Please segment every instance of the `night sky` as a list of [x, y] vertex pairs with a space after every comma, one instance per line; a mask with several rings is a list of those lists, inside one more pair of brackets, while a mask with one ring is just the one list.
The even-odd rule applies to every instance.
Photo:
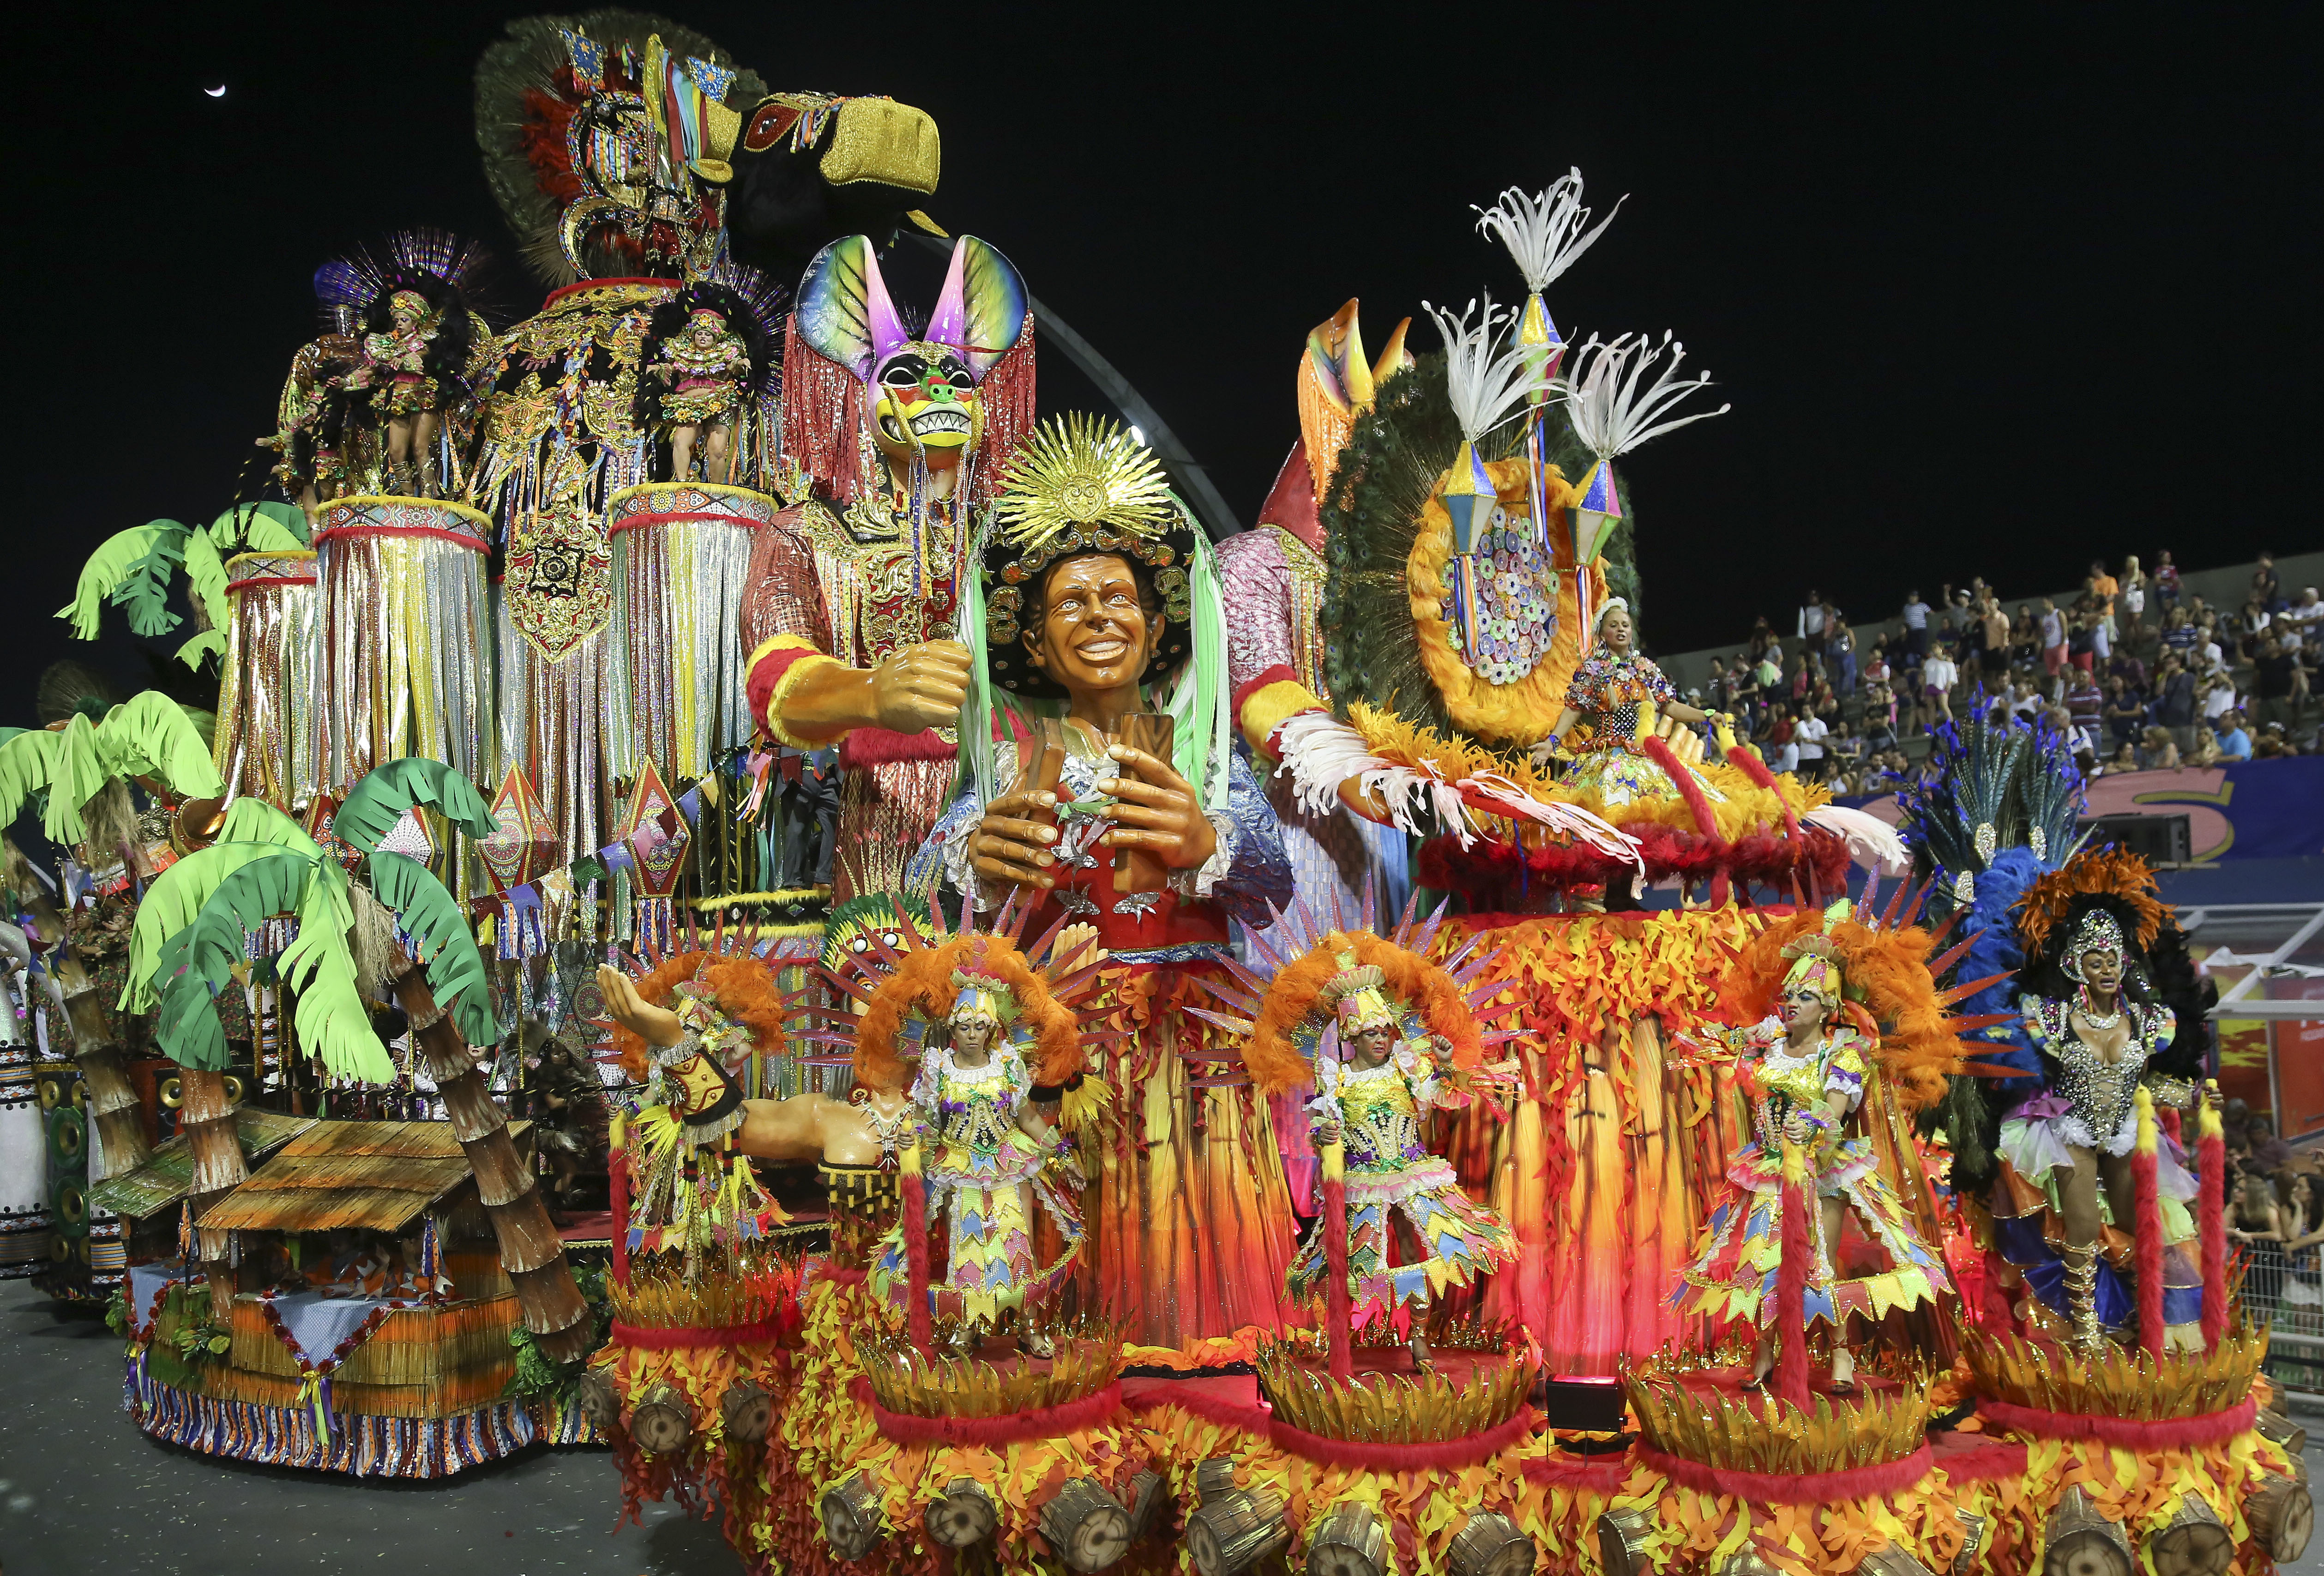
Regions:
[[[701, 5], [678, 14], [779, 87], [891, 95], [931, 112], [945, 140], [936, 218], [1001, 245], [1040, 295], [1137, 383], [1248, 521], [1296, 432], [1292, 376], [1306, 329], [1358, 295], [1372, 342], [1424, 300], [1523, 299], [1507, 253], [1473, 233], [1470, 206], [1581, 167], [1600, 212], [1628, 192], [1620, 218], [1549, 300], [1568, 334], [1674, 329], [1735, 410], [1656, 442], [1628, 461], [1654, 650], [1728, 642], [1820, 585], [1858, 618], [1891, 613], [1904, 585], [1987, 575], [2011, 598], [2072, 583], [2091, 557], [2171, 548], [2190, 568], [2319, 543], [2309, 483], [2318, 359], [2318, 106], [2314, 11], [2070, 6], [1674, 10], [1642, 6], [1234, 7], [1205, 21], [1185, 7], [841, 6]], [[263, 475], [256, 460], [289, 355], [312, 330], [311, 272], [327, 255], [398, 226], [437, 224], [498, 246], [509, 306], [537, 302], [480, 176], [469, 108], [472, 63], [516, 8], [328, 5], [174, 14], [92, 9], [51, 36], [16, 136], [10, 444], [17, 494], [0, 616], [16, 640], [0, 721], [29, 724], [39, 668], [74, 654], [141, 687], [146, 661], [112, 611], [103, 643], [81, 647], [52, 616], [98, 539], [156, 516], [207, 521]], [[1044, 405], [1074, 399], [1060, 355], [1044, 355]]]

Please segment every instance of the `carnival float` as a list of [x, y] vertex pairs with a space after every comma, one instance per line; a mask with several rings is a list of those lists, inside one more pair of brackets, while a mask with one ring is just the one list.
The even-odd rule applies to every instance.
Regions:
[[[485, 171], [546, 300], [529, 318], [495, 318], [479, 242], [405, 232], [318, 271], [318, 335], [293, 350], [272, 436], [277, 498], [125, 530], [97, 547], [66, 617], [168, 633], [180, 573], [214, 708], [53, 674], [37, 725], [0, 738], [0, 811], [35, 813], [54, 864], [9, 850], [0, 1041], [0, 1271], [115, 1305], [131, 1423], [180, 1448], [333, 1472], [437, 1477], [536, 1442], [610, 1445], [623, 1510], [670, 1497], [718, 1519], [745, 1570], [1304, 1570], [1323, 1576], [2262, 1571], [2302, 1552], [2312, 1519], [2297, 1431], [2272, 1410], [2224, 1231], [2205, 1005], [2181, 937], [2137, 861], [2080, 844], [2071, 761], [2039, 728], [1958, 730], [1898, 835], [1766, 765], [1640, 652], [1626, 455], [1712, 411], [1669, 336], [1567, 338], [1548, 298], [1606, 231], [1575, 172], [1478, 210], [1523, 287], [1366, 345], [1353, 300], [1311, 334], [1291, 378], [1300, 436], [1253, 530], [1214, 539], [1137, 435], [1103, 415], [1038, 410], [1035, 298], [1000, 246], [936, 226], [936, 126], [894, 100], [781, 90], [672, 23], [617, 11], [514, 23], [475, 79]], [[894, 244], [908, 227], [943, 250], [941, 277], [916, 298]]]

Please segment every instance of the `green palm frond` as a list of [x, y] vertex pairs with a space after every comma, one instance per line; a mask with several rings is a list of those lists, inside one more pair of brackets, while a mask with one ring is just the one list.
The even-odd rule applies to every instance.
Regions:
[[352, 922], [346, 877], [333, 860], [319, 860], [300, 913], [299, 935], [278, 959], [278, 972], [297, 995], [295, 1026], [301, 1045], [321, 1059], [333, 1076], [375, 1083], [392, 1083], [396, 1071], [374, 1029], [357, 983], [347, 934]]
[[194, 923], [171, 936], [161, 948], [147, 993], [158, 982], [161, 987], [157, 1037], [163, 1052], [184, 1066], [217, 1070], [226, 1066], [228, 1052], [215, 1001], [247, 954], [247, 935], [277, 916], [299, 911], [320, 859], [284, 848], [270, 848], [218, 880]]
[[215, 657], [223, 660], [226, 646], [225, 631], [215, 628], [201, 632], [185, 642], [175, 654], [178, 659], [190, 668], [198, 670], [206, 659]]
[[205, 532], [221, 552], [272, 552], [305, 549], [310, 546], [310, 529], [304, 512], [294, 505], [279, 502], [240, 502], [217, 516]]
[[374, 852], [406, 811], [423, 805], [433, 806], [464, 831], [475, 837], [489, 837], [497, 827], [487, 801], [475, 787], [445, 763], [420, 757], [408, 757], [390, 761], [374, 770], [352, 790], [335, 816], [333, 834], [365, 854]]
[[35, 794], [48, 788], [53, 778], [57, 758], [62, 745], [62, 734], [47, 729], [18, 730], [0, 744], [0, 826], [12, 825]]
[[473, 1046], [488, 1046], [498, 1040], [501, 1031], [491, 1008], [491, 990], [484, 963], [466, 916], [447, 889], [420, 862], [389, 851], [371, 854], [367, 867], [374, 894], [396, 915], [399, 928], [410, 938], [418, 959], [425, 965], [436, 1000], [450, 1010], [464, 1037]]
[[51, 841], [66, 846], [81, 842], [88, 831], [82, 810], [115, 774], [107, 770], [97, 728], [84, 714], [71, 716], [58, 735], [60, 742], [54, 760], [48, 803], [43, 818], [43, 832]]
[[184, 543], [183, 563], [187, 576], [189, 598], [200, 608], [206, 622], [213, 631], [225, 630], [228, 616], [226, 598], [227, 574], [217, 544], [206, 532], [191, 532]]
[[160, 691], [146, 691], [113, 708], [95, 732], [97, 759], [109, 776], [155, 778], [180, 796], [199, 798], [217, 796], [225, 791], [209, 748], [183, 706]]
[[210, 899], [234, 873], [254, 862], [290, 852], [313, 862], [317, 856], [310, 840], [305, 848], [268, 841], [221, 841], [179, 860], [148, 887], [133, 927], [127, 969], [127, 982], [119, 1004], [123, 1010], [135, 1014], [152, 1010], [169, 981], [160, 966], [169, 942], [198, 923]]
[[132, 561], [111, 592], [109, 601], [124, 610], [131, 631], [141, 637], [159, 637], [176, 628], [183, 619], [168, 606], [170, 591], [185, 558], [185, 547], [191, 535], [180, 527], [176, 532], [157, 532], [143, 554]]
[[[120, 532], [106, 539], [87, 560], [78, 580], [75, 599], [56, 615], [70, 621], [77, 638], [94, 641], [98, 633], [102, 605], [108, 600], [121, 601], [121, 591], [133, 574], [148, 562], [159, 544], [169, 543], [173, 550], [188, 533], [188, 528], [175, 521], [161, 520]], [[161, 633], [175, 624], [173, 620], [152, 631], [139, 630], [140, 633]], [[136, 628], [136, 613], [132, 613], [133, 628]]]
[[245, 795], [234, 800], [228, 806], [216, 841], [220, 843], [241, 842], [271, 843], [312, 855], [320, 853], [320, 846], [291, 816], [263, 799]]

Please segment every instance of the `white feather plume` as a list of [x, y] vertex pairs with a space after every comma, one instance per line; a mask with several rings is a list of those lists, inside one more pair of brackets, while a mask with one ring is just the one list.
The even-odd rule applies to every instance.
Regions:
[[1471, 328], [1468, 318], [1479, 306], [1473, 300], [1457, 315], [1422, 302], [1438, 327], [1446, 348], [1448, 390], [1452, 409], [1467, 440], [1474, 442], [1517, 413], [1535, 391], [1536, 373], [1521, 349], [1506, 335], [1517, 318], [1516, 312], [1494, 308], [1488, 291], [1480, 321]]
[[[1600, 459], [1610, 459], [1665, 433], [1704, 419], [1726, 413], [1731, 405], [1670, 419], [1668, 413], [1690, 395], [1712, 384], [1708, 372], [1682, 379], [1678, 374], [1685, 352], [1666, 330], [1661, 346], [1653, 346], [1646, 335], [1623, 336], [1608, 344], [1593, 336], [1583, 348], [1566, 388], [1571, 425], [1577, 438]], [[1666, 348], [1670, 353], [1669, 364], [1650, 383], [1645, 381]]]
[[1596, 241], [1616, 217], [1625, 196], [1596, 227], [1586, 229], [1592, 211], [1582, 204], [1582, 178], [1577, 167], [1536, 196], [1514, 187], [1506, 190], [1492, 208], [1475, 207], [1480, 232], [1499, 239], [1508, 247], [1530, 291], [1538, 294], [1560, 276]]

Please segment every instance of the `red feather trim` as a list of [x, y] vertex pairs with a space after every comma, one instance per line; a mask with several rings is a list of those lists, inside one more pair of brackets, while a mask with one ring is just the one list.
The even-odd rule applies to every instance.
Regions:
[[721, 1327], [668, 1327], [637, 1326], [616, 1320], [612, 1323], [610, 1339], [613, 1344], [648, 1350], [722, 1348], [775, 1341], [785, 1334], [784, 1321], [779, 1317], [751, 1325]]
[[1801, 825], [1795, 807], [1782, 792], [1775, 779], [1754, 749], [1748, 746], [1739, 746], [1726, 755], [1726, 762], [1737, 768], [1757, 787], [1775, 794], [1783, 807], [1786, 835], [1796, 838], [1800, 834]]
[[2227, 1304], [2226, 1265], [2226, 1232], [2223, 1206], [2225, 1158], [2223, 1136], [2217, 1130], [2205, 1132], [2198, 1145], [2199, 1184], [2198, 1207], [2203, 1293], [2200, 1320], [2201, 1337], [2207, 1350], [2216, 1350], [2227, 1325]]
[[625, 1287], [630, 1284], [630, 1265], [628, 1246], [630, 1207], [630, 1181], [627, 1146], [614, 1147], [609, 1157], [609, 1210], [611, 1217], [611, 1269], [615, 1285]]
[[1702, 835], [1715, 843], [1720, 841], [1715, 815], [1694, 776], [1675, 756], [1662, 738], [1649, 734], [1640, 742], [1643, 752], [1665, 772], [1686, 803]]
[[1716, 1468], [1669, 1454], [1641, 1443], [1635, 1448], [1636, 1461], [1696, 1492], [1774, 1505], [1812, 1505], [1868, 1498], [1886, 1498], [1901, 1493], [1927, 1477], [1935, 1465], [1932, 1451], [1925, 1444], [1895, 1461], [1820, 1474], [1774, 1474]]
[[1282, 1451], [1315, 1464], [1384, 1472], [1435, 1471], [1472, 1466], [1492, 1458], [1530, 1436], [1534, 1422], [1530, 1409], [1521, 1407], [1517, 1415], [1493, 1429], [1458, 1439], [1424, 1443], [1379, 1443], [1333, 1439], [1311, 1434], [1278, 1420], [1271, 1420], [1267, 1430], [1270, 1442]]
[[859, 727], [848, 733], [840, 743], [840, 765], [845, 771], [891, 763], [951, 760], [958, 753], [955, 746], [945, 743], [934, 729], [908, 735], [876, 727]]
[[2138, 1452], [2186, 1450], [2224, 1443], [2252, 1428], [2256, 1415], [2256, 1401], [2251, 1398], [2223, 1411], [2179, 1418], [2153, 1421], [2044, 1411], [1981, 1396], [1977, 1405], [1981, 1417], [1992, 1424], [2039, 1438], [2075, 1441], [2088, 1440]]
[[1786, 1176], [1781, 1191], [1782, 1223], [1782, 1255], [1777, 1275], [1775, 1313], [1767, 1327], [1778, 1343], [1773, 1389], [1779, 1397], [1803, 1410], [1809, 1405], [1804, 1286], [1813, 1246], [1806, 1211], [1816, 1206], [1812, 1191]]
[[908, 1338], [915, 1350], [926, 1358], [931, 1351], [931, 1314], [928, 1297], [929, 1267], [925, 1180], [921, 1175], [908, 1173], [899, 1178], [908, 1277], [907, 1296]]
[[[584, 196], [584, 185], [570, 161], [567, 138], [570, 123], [580, 106], [536, 88], [528, 88], [521, 95], [526, 118], [517, 134], [519, 144], [534, 173], [537, 189], [560, 204], [569, 204]], [[571, 88], [570, 69], [561, 69], [557, 76], [560, 86]]]
[[1335, 1380], [1349, 1380], [1353, 1376], [1351, 1295], [1349, 1281], [1350, 1247], [1344, 1177], [1323, 1183], [1325, 1274], [1325, 1298], [1330, 1371]]
[[2136, 1295], [2140, 1344], [2150, 1354], [2159, 1359], [2164, 1350], [2165, 1330], [2163, 1309], [2163, 1256], [2155, 1153], [2142, 1146], [2133, 1151], [2132, 1165], [2136, 1210], [2135, 1234]]

